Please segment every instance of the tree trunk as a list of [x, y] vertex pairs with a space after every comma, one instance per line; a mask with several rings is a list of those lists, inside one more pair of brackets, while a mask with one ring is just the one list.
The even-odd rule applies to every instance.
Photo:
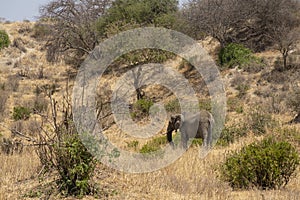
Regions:
[[283, 61], [284, 69], [288, 68], [287, 67], [287, 56], [289, 55], [285, 54], [283, 56]]

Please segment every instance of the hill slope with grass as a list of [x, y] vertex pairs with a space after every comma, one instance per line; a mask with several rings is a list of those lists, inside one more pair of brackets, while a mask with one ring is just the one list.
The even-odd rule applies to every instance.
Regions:
[[[227, 117], [225, 127], [216, 145], [204, 159], [199, 158], [199, 143], [195, 143], [182, 157], [169, 166], [155, 172], [140, 174], [131, 174], [119, 172], [97, 163], [92, 179], [95, 191], [92, 195], [83, 197], [83, 199], [232, 199], [298, 199], [300, 192], [300, 172], [298, 166], [285, 187], [275, 190], [260, 190], [254, 187], [249, 189], [233, 189], [228, 182], [221, 179], [220, 168], [233, 151], [238, 151], [251, 143], [261, 141], [265, 138], [271, 137], [281, 141], [287, 141], [300, 153], [300, 124], [288, 124], [295, 116], [300, 105], [300, 46], [298, 46], [289, 57], [289, 67], [284, 69], [280, 60], [280, 53], [272, 50], [255, 54], [248, 52], [251, 56], [255, 57], [255, 62], [237, 63], [230, 62], [230, 66], [220, 66], [222, 76], [225, 86], [227, 97]], [[47, 63], [45, 47], [47, 41], [39, 40], [36, 35], [35, 23], [25, 22], [0, 24], [0, 30], [5, 30], [8, 34], [11, 42], [9, 47], [0, 50], [0, 135], [1, 147], [0, 158], [1, 162], [0, 171], [0, 199], [61, 199], [65, 198], [59, 191], [56, 182], [59, 174], [50, 170], [46, 171], [41, 159], [36, 152], [39, 146], [33, 146], [35, 140], [51, 126], [41, 119], [45, 116], [51, 117], [53, 102], [63, 102], [67, 91], [71, 92], [77, 71], [63, 62], [57, 63]], [[104, 133], [110, 140], [120, 148], [133, 152], [147, 153], [159, 150], [168, 145], [165, 136], [167, 121], [163, 130], [152, 138], [146, 139], [136, 139], [121, 131], [110, 116], [102, 122], [106, 127]], [[180, 111], [174, 95], [165, 88], [158, 86], [149, 86], [144, 88], [146, 100], [133, 105], [132, 113], [137, 123], [144, 124], [148, 122], [147, 113], [143, 111], [149, 109], [151, 103], [159, 101], [163, 102], [170, 114]], [[175, 69], [188, 79], [198, 93], [200, 108], [210, 110], [210, 101], [205, 84], [200, 76], [192, 66], [178, 58], [167, 61]], [[103, 82], [99, 83], [99, 98], [112, 95], [110, 89], [119, 77], [121, 72], [113, 71], [103, 76]], [[220, 48], [217, 42], [210, 38], [199, 41], [219, 65], [218, 54]], [[65, 109], [67, 105], [57, 104], [58, 109]], [[14, 146], [10, 146], [3, 139], [11, 141]]]

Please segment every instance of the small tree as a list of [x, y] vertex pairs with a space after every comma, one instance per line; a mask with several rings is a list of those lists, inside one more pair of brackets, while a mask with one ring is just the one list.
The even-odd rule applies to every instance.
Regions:
[[272, 37], [274, 41], [275, 42], [276, 42], [277, 49], [279, 50], [282, 56], [283, 62], [283, 68], [286, 69], [288, 64], [287, 61], [287, 59], [291, 50], [295, 47], [296, 42], [300, 40], [300, 28], [292, 28], [290, 27], [286, 24], [282, 24], [281, 26], [276, 28]]

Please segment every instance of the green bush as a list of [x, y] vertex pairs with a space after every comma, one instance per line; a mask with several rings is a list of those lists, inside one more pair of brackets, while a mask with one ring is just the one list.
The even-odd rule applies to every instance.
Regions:
[[60, 186], [60, 190], [69, 195], [81, 196], [86, 195], [91, 193], [90, 180], [95, 167], [96, 163], [93, 156], [88, 151], [81, 141], [77, 134], [71, 135], [64, 135], [63, 142], [55, 146], [54, 149], [56, 155], [56, 159], [57, 165], [56, 163], [57, 170], [59, 174], [58, 185]]
[[13, 110], [13, 118], [15, 121], [20, 120], [25, 120], [29, 119], [31, 113], [31, 109], [26, 107], [20, 106], [16, 106], [18, 107], [14, 107]]
[[251, 50], [247, 48], [240, 44], [231, 43], [230, 45], [229, 43], [226, 47], [222, 48], [220, 52], [219, 53], [219, 61], [222, 66], [226, 66], [227, 67], [232, 68], [236, 66], [242, 67], [243, 66], [249, 64], [253, 61], [256, 60]]
[[10, 42], [8, 34], [7, 35], [6, 31], [2, 30], [0, 30], [0, 50], [4, 48], [9, 46], [10, 44]]
[[247, 189], [255, 187], [259, 189], [277, 189], [286, 185], [299, 164], [299, 157], [295, 148], [289, 142], [278, 142], [271, 138], [267, 138], [260, 142], [251, 144], [241, 149], [241, 151], [233, 153], [230, 157], [227, 158], [225, 162], [221, 167], [221, 177], [230, 184], [233, 189]]
[[153, 107], [153, 102], [150, 100], [144, 99], [140, 99], [134, 103], [132, 107], [131, 114], [132, 118], [139, 120], [145, 117], [149, 116], [149, 112], [152, 105]]

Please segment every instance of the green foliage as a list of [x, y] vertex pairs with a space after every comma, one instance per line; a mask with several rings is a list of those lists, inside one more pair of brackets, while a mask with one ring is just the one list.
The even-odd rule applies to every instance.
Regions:
[[192, 140], [192, 144], [190, 145], [195, 146], [201, 146], [203, 143], [203, 139], [199, 138], [195, 138]]
[[140, 153], [146, 154], [149, 153], [153, 153], [159, 151], [164, 144], [165, 146], [168, 142], [165, 136], [161, 136], [161, 137], [154, 138], [154, 139], [148, 142], [145, 145], [144, 144], [140, 150]]
[[133, 140], [135, 141], [125, 142], [127, 143], [127, 147], [129, 148], [133, 148], [134, 150], [138, 150], [137, 149], [139, 142], [137, 140]]
[[31, 113], [31, 109], [26, 107], [20, 106], [16, 106], [18, 107], [14, 107], [13, 110], [13, 116], [12, 116], [15, 121], [20, 120], [25, 120], [29, 119]]
[[124, 64], [127, 65], [131, 66], [131, 67], [149, 63], [163, 63], [167, 61], [167, 60], [175, 57], [175, 55], [173, 53], [158, 49], [143, 49], [141, 50], [137, 50], [123, 55], [116, 60], [112, 65], [112, 66], [117, 65], [117, 66], [124, 65]]
[[97, 28], [100, 34], [104, 34], [107, 27], [116, 22], [120, 22], [122, 21], [128, 24], [134, 23], [140, 26], [159, 25], [168, 25], [172, 20], [172, 14], [178, 10], [177, 4], [179, 3], [175, 0], [154, 0], [150, 1], [146, 0], [117, 0], [114, 1], [104, 17], [100, 18], [97, 24]]
[[254, 187], [261, 189], [277, 189], [286, 185], [289, 181], [291, 176], [294, 172], [299, 164], [299, 157], [295, 148], [289, 142], [278, 142], [271, 138], [267, 138], [260, 142], [250, 144], [249, 146], [244, 147], [238, 152], [234, 152], [231, 156], [227, 158], [221, 169], [222, 178], [230, 184], [235, 189], [246, 189]]
[[9, 36], [8, 35], [6, 31], [2, 30], [0, 30], [0, 50], [4, 48], [9, 46], [10, 44]]
[[58, 181], [61, 191], [62, 191], [69, 195], [81, 196], [86, 195], [91, 193], [91, 189], [89, 181], [90, 181], [95, 165], [95, 161], [93, 157], [82, 143], [77, 134], [71, 135], [64, 135], [63, 142], [59, 144], [54, 148], [57, 158], [57, 169], [60, 177]]
[[238, 66], [241, 68], [246, 65], [251, 64], [251, 62], [255, 61], [256, 59], [253, 55], [252, 51], [249, 49], [240, 44], [231, 43], [226, 46], [227, 47], [222, 48], [220, 52], [219, 53], [219, 61], [221, 65], [227, 67], [232, 68], [236, 66]]
[[145, 99], [141, 99], [139, 100], [138, 100], [134, 103], [132, 108], [131, 115], [134, 119], [140, 119], [148, 116], [149, 114], [149, 112], [152, 105], [153, 107], [153, 102], [154, 101]]

